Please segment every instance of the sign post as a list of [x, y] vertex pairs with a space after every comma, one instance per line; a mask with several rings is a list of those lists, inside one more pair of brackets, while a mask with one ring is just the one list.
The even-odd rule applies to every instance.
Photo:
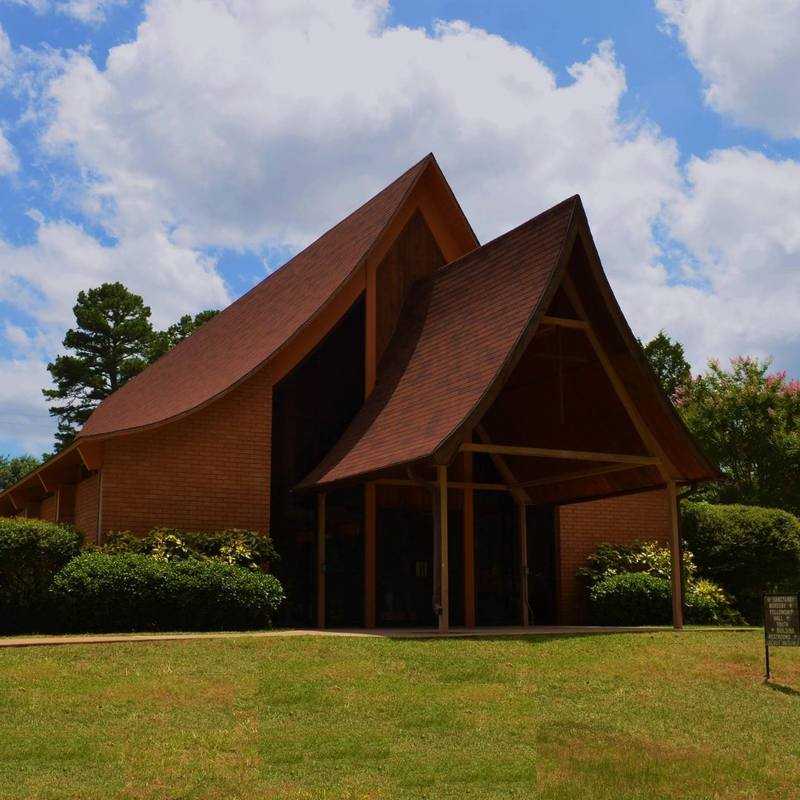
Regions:
[[765, 646], [765, 676], [767, 680], [771, 678], [769, 652], [770, 647], [793, 646], [800, 646], [800, 595], [794, 594], [776, 595], [764, 595], [763, 601]]

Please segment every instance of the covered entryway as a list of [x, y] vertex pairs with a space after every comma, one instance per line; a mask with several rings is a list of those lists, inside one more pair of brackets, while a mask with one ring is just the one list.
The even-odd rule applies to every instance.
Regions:
[[[648, 368], [605, 280], [579, 199], [574, 198], [418, 282], [409, 295], [395, 333], [379, 365], [373, 391], [339, 441], [299, 487], [317, 493], [322, 510], [328, 489], [346, 484], [363, 486], [364, 626], [435, 625], [442, 632], [453, 626], [553, 624], [559, 621], [557, 574], [565, 556], [558, 546], [557, 519], [559, 505], [661, 489], [667, 507], [672, 558], [673, 622], [678, 629], [683, 624], [677, 505], [678, 486], [716, 477], [716, 471], [700, 454]], [[324, 549], [324, 511], [319, 514], [318, 552]], [[366, 324], [370, 341], [370, 303], [368, 294]]]

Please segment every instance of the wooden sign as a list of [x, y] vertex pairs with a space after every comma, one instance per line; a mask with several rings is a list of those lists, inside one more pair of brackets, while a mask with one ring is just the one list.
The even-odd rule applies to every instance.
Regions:
[[765, 595], [763, 603], [764, 615], [766, 677], [770, 678], [769, 647], [800, 646], [800, 595], [794, 594], [775, 595]]

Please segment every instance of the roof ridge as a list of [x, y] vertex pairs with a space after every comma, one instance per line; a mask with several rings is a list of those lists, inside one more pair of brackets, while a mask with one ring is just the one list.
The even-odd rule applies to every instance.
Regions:
[[234, 300], [219, 313], [222, 313], [246, 298], [258, 288], [289, 266], [306, 251], [314, 246], [322, 239], [342, 226], [379, 197], [388, 191], [398, 183], [406, 178], [415, 170], [434, 158], [433, 153], [429, 153], [397, 177], [344, 217], [321, 233], [313, 240], [283, 263], [251, 287], [243, 294]]
[[570, 203], [582, 207], [582, 202], [579, 194], [575, 194], [538, 214], [480, 246], [439, 268], [430, 278], [436, 278], [451, 268], [472, 257], [477, 257], [478, 254], [484, 255], [505, 240], [542, 221], [547, 217], [557, 212]]
[[[234, 387], [253, 373], [308, 324], [352, 276], [355, 270], [386, 229], [387, 221], [393, 219], [435, 157], [429, 153], [320, 235], [305, 247], [233, 301], [192, 335], [185, 339], [99, 404], [78, 434], [82, 438], [133, 430], [164, 422], [196, 409]], [[229, 368], [224, 366], [211, 378], [207, 365], [209, 358], [226, 359], [219, 351], [218, 340], [238, 341], [238, 360]], [[165, 392], [173, 408], [158, 419], [166, 404], [147, 387], [174, 383], [176, 379], [184, 383]], [[192, 378], [180, 364], [186, 358], [202, 363], [202, 368]], [[131, 411], [133, 400], [148, 404], [142, 413]], [[275, 317], [265, 321], [262, 310], [270, 306]], [[258, 327], [247, 330], [245, 320], [258, 321]], [[301, 301], [302, 313], [294, 312], [295, 300]], [[127, 417], [132, 424], [122, 424], [120, 414]], [[321, 289], [311, 289], [311, 284], [324, 287], [324, 297]], [[147, 420], [133, 425], [133, 417]], [[289, 310], [277, 314], [278, 306]], [[241, 362], [242, 371], [235, 365]]]

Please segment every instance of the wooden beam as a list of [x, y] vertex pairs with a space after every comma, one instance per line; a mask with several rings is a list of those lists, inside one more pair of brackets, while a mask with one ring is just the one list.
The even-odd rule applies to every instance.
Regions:
[[364, 536], [364, 623], [366, 628], [374, 628], [376, 624], [376, 519], [377, 515], [376, 488], [375, 483], [367, 483], [365, 487]]
[[[491, 460], [503, 479], [511, 486], [513, 486], [512, 492], [516, 500], [529, 503], [531, 498], [525, 490], [518, 487], [518, 482], [513, 473], [502, 456], [496, 453], [490, 453]], [[483, 425], [477, 425], [475, 430], [484, 445], [491, 445], [491, 440]]]
[[514, 456], [564, 459], [569, 460], [579, 460], [613, 462], [650, 466], [659, 464], [659, 459], [652, 456], [641, 456], [637, 455], [565, 450], [519, 446], [487, 444], [465, 443], [461, 447], [462, 452], [476, 452]]
[[623, 464], [616, 464], [587, 470], [564, 473], [527, 481], [523, 482], [521, 485], [526, 488], [550, 485], [606, 474], [629, 470], [637, 468], [637, 465]]
[[588, 324], [585, 320], [581, 319], [564, 318], [545, 315], [540, 320], [541, 324], [573, 329], [584, 330], [588, 329]]
[[613, 388], [641, 439], [650, 452], [658, 457], [658, 466], [665, 480], [675, 479], [680, 477], [655, 436], [652, 433], [639, 412], [624, 383], [618, 374], [600, 341], [592, 327], [588, 322], [588, 317], [579, 294], [569, 275], [564, 275], [563, 286], [566, 294], [575, 309], [586, 321], [585, 333]]
[[365, 400], [373, 391], [376, 380], [377, 365], [377, 264], [367, 264], [366, 271], [365, 314], [365, 380], [364, 384]]
[[527, 527], [527, 506], [521, 502], [517, 502], [518, 518], [518, 523], [517, 528], [519, 561], [520, 585], [521, 624], [526, 627], [530, 624], [529, 607], [528, 572]]
[[[490, 483], [462, 482], [448, 481], [448, 489], [463, 490], [469, 489], [473, 491], [499, 491], [508, 492], [513, 488], [504, 484]], [[438, 486], [436, 482], [408, 479], [377, 479], [374, 483], [378, 485], [405, 487], [433, 487]]]
[[87, 470], [92, 471], [98, 470], [102, 467], [104, 451], [104, 443], [102, 442], [85, 441], [87, 442], [80, 442], [77, 446], [78, 453]]
[[437, 470], [439, 501], [438, 506], [439, 516], [440, 552], [440, 564], [441, 610], [439, 620], [439, 631], [445, 634], [449, 629], [449, 570], [448, 547], [448, 508], [447, 467], [439, 465]]
[[668, 481], [666, 494], [669, 507], [671, 571], [672, 607], [673, 627], [679, 630], [683, 628], [682, 590], [682, 572], [678, 498], [676, 481]]
[[475, 586], [475, 542], [474, 519], [474, 491], [472, 486], [473, 470], [473, 453], [462, 453], [463, 476], [465, 480], [463, 490], [463, 508], [462, 525], [464, 592], [464, 618], [465, 626], [469, 628], [475, 627], [476, 621]]
[[18, 489], [14, 489], [9, 491], [7, 496], [10, 500], [12, 505], [16, 511], [20, 511], [24, 509], [26, 503], [26, 499], [20, 495]]
[[326, 496], [323, 492], [317, 496], [317, 582], [317, 627], [325, 628], [326, 602], [326, 568], [325, 564], [326, 554]]

